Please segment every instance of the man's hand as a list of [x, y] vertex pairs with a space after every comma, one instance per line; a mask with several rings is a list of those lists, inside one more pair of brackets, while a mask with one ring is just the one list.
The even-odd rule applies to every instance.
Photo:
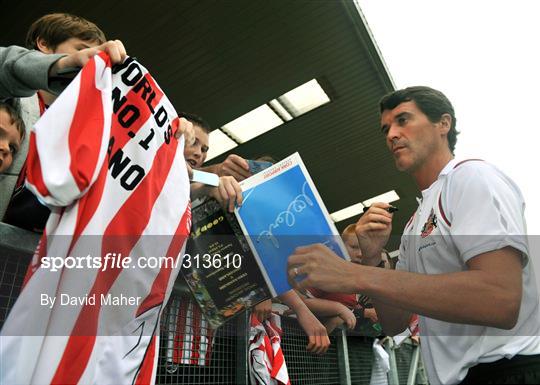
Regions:
[[217, 172], [218, 176], [231, 176], [235, 178], [239, 182], [251, 176], [248, 163], [246, 160], [239, 156], [234, 154], [230, 154], [221, 164], [218, 165]]
[[61, 58], [52, 65], [49, 71], [49, 76], [53, 77], [58, 75], [62, 70], [69, 68], [81, 68], [94, 56], [100, 51], [106, 52], [110, 58], [113, 65], [121, 63], [124, 61], [127, 55], [123, 43], [119, 40], [110, 40], [98, 46], [84, 49]]
[[255, 305], [253, 309], [253, 312], [257, 318], [261, 323], [267, 319], [268, 319], [271, 313], [272, 309], [272, 301], [269, 299]]
[[343, 304], [343, 309], [339, 312], [338, 316], [343, 320], [348, 329], [353, 330], [356, 324], [356, 318], [353, 312], [348, 308], [344, 305]]
[[[327, 247], [321, 244], [315, 244], [296, 248], [294, 254], [289, 257], [288, 262], [288, 275], [290, 284], [299, 290], [303, 290], [310, 287], [314, 287], [320, 289], [330, 292], [355, 293], [354, 278], [354, 269], [360, 267], [350, 262], [346, 261], [338, 256]], [[296, 282], [295, 277], [306, 275], [300, 282]]]
[[330, 345], [330, 341], [326, 329], [307, 307], [297, 309], [296, 315], [299, 323], [308, 337], [308, 344], [306, 347], [307, 351], [317, 354], [321, 354], [325, 353]]
[[379, 264], [381, 260], [381, 255], [382, 249], [388, 241], [391, 231], [393, 214], [386, 210], [390, 205], [386, 203], [382, 203], [378, 202], [371, 205], [368, 211], [362, 215], [356, 224], [355, 228], [355, 232], [357, 236], [360, 248], [362, 251], [362, 263], [368, 265], [375, 266]]
[[241, 188], [237, 181], [231, 176], [221, 176], [220, 179], [219, 186], [216, 188], [212, 188], [209, 195], [216, 199], [220, 204], [230, 212], [234, 212], [235, 202], [240, 206], [241, 206], [243, 198]]

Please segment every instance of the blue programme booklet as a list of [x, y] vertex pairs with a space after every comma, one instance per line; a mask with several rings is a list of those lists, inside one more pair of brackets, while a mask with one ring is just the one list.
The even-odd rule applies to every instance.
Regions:
[[240, 183], [243, 193], [243, 205], [235, 210], [236, 217], [247, 239], [273, 297], [292, 289], [287, 279], [287, 260], [296, 247], [317, 243], [323, 243], [344, 259], [349, 259], [346, 250], [337, 230], [329, 215], [299, 154], [295, 153], [270, 167]]

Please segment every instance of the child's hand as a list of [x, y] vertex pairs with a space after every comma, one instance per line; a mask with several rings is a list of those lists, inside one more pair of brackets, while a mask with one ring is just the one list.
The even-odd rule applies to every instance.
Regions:
[[343, 304], [343, 309], [339, 312], [338, 316], [343, 320], [349, 330], [355, 329], [354, 328], [356, 324], [356, 318], [353, 312], [345, 306]]

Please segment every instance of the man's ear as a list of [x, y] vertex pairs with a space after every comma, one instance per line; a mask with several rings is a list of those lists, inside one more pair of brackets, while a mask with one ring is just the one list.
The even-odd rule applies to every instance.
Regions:
[[51, 54], [54, 53], [54, 49], [50, 48], [48, 43], [42, 38], [38, 38], [36, 41], [36, 45], [37, 49], [43, 53], [47, 54]]
[[446, 113], [441, 116], [440, 122], [439, 120], [440, 127], [440, 131], [441, 135], [447, 135], [450, 130], [452, 122], [452, 118], [450, 114]]

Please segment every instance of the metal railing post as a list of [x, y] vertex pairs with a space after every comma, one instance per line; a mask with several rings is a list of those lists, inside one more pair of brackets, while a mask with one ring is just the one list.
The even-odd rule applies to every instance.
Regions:
[[416, 383], [416, 379], [419, 360], [420, 350], [420, 346], [418, 345], [413, 345], [413, 349], [409, 371], [407, 382], [407, 385], [413, 385]]
[[248, 351], [249, 337], [249, 316], [250, 312], [249, 310], [238, 316], [237, 320], [236, 337], [237, 342], [236, 345], [236, 384], [241, 385], [249, 385]]
[[396, 359], [394, 349], [394, 343], [392, 337], [387, 337], [384, 342], [384, 346], [389, 356], [390, 369], [387, 375], [388, 377], [388, 385], [399, 385], [399, 379], [398, 375]]
[[339, 370], [340, 384], [345, 385], [351, 385], [351, 377], [350, 370], [348, 349], [347, 338], [346, 333], [344, 329], [340, 329], [340, 334], [336, 340], [337, 349], [338, 357]]

